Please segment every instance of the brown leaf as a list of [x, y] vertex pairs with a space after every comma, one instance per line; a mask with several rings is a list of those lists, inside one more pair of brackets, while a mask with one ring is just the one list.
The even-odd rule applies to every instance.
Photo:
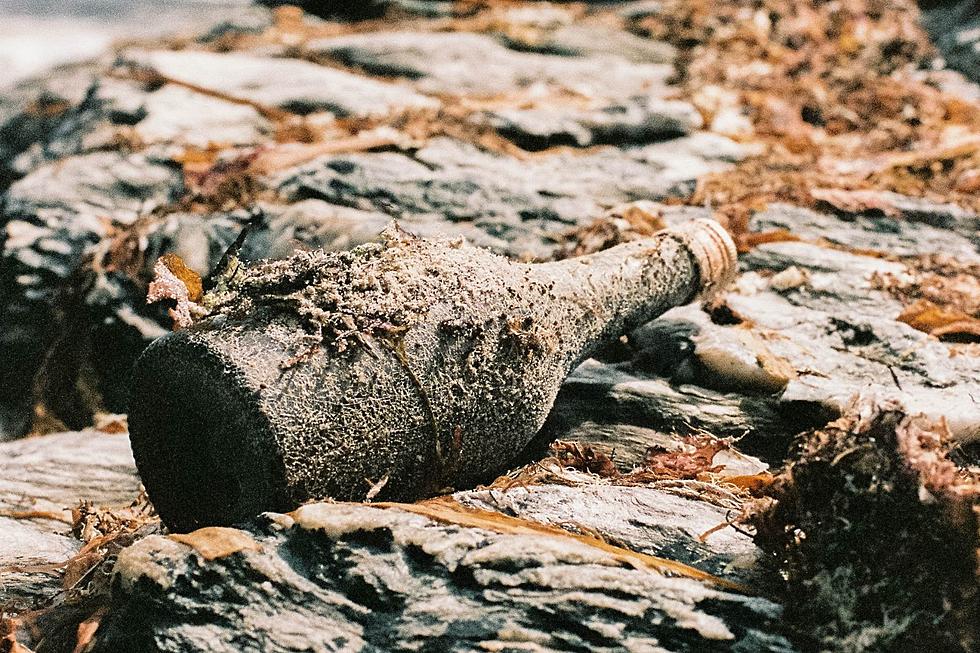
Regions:
[[944, 309], [928, 300], [921, 299], [906, 308], [896, 319], [901, 322], [908, 324], [914, 328], [939, 338], [973, 341], [980, 341], [980, 320], [960, 311]]
[[193, 323], [193, 314], [197, 306], [193, 297], [200, 298], [203, 293], [203, 285], [200, 277], [186, 266], [180, 257], [174, 254], [166, 254], [158, 259], [153, 269], [155, 277], [149, 286], [147, 297], [147, 303], [154, 303], [162, 300], [169, 299], [176, 301], [176, 307], [169, 310], [169, 314], [173, 319], [175, 328], [183, 328], [189, 326]]
[[768, 472], [763, 472], [757, 474], [727, 477], [723, 480], [753, 494], [757, 494], [774, 482], [774, 476]]
[[739, 234], [737, 238], [737, 245], [739, 252], [744, 253], [759, 245], [774, 242], [787, 242], [800, 241], [799, 237], [786, 230], [780, 229], [776, 229], [762, 232], [752, 232]]
[[169, 536], [171, 539], [191, 547], [206, 560], [212, 560], [228, 556], [246, 550], [259, 551], [259, 544], [246, 533], [238, 529], [222, 527], [207, 527], [185, 534], [174, 534]]
[[550, 445], [551, 453], [563, 467], [569, 467], [588, 472], [604, 477], [612, 477], [619, 476], [619, 472], [611, 458], [604, 453], [596, 450], [590, 445], [571, 441], [557, 440]]
[[79, 624], [77, 631], [76, 645], [72, 653], [83, 653], [90, 649], [95, 634], [99, 627], [102, 618], [108, 611], [108, 607], [101, 607], [87, 619]]

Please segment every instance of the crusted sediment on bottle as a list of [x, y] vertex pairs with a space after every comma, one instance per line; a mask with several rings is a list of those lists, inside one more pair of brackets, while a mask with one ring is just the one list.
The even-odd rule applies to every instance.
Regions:
[[541, 265], [521, 264], [458, 241], [423, 241], [395, 228], [387, 231], [381, 241], [344, 252], [304, 252], [284, 261], [265, 263], [239, 270], [204, 299], [212, 314], [193, 328], [190, 337], [215, 352], [215, 359], [237, 367], [276, 440], [293, 502], [314, 498], [363, 499], [374, 485], [381, 488], [376, 498], [408, 500], [477, 482], [501, 470], [540, 428], [566, 375], [592, 348], [695, 296], [699, 286], [696, 251], [686, 243], [698, 238], [667, 234], [573, 261]]
[[397, 336], [422, 320], [434, 303], [440, 301], [453, 284], [452, 276], [455, 268], [471, 259], [475, 252], [501, 265], [507, 265], [506, 259], [481, 250], [473, 250], [454, 256], [452, 252], [465, 246], [461, 241], [431, 241], [417, 238], [395, 227], [385, 231], [380, 242], [367, 244], [342, 252], [311, 251], [299, 253], [288, 259], [263, 263], [243, 270], [219, 292], [205, 298], [212, 315], [225, 315], [235, 320], [264, 310], [296, 317], [306, 331], [317, 336], [323, 344], [341, 352], [364, 335], [380, 337]]

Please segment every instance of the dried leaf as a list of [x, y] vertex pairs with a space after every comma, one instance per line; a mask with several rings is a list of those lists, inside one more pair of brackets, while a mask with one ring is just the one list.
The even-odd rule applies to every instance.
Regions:
[[901, 322], [908, 324], [914, 328], [939, 338], [973, 341], [980, 341], [980, 320], [961, 311], [944, 309], [925, 299], [921, 299], [906, 308], [896, 319]]
[[768, 243], [779, 242], [795, 242], [801, 239], [787, 230], [779, 229], [761, 232], [751, 232], [739, 234], [737, 240], [737, 244], [739, 252], [744, 253], [759, 245]]
[[98, 431], [108, 434], [117, 434], [128, 433], [128, 420], [126, 414], [98, 413], [93, 418], [94, 428]]
[[577, 442], [557, 440], [551, 444], [549, 448], [552, 454], [563, 467], [567, 467], [595, 474], [602, 477], [614, 477], [619, 475], [619, 471], [609, 456], [595, 449], [590, 445]]
[[723, 480], [753, 494], [757, 494], [772, 484], [774, 477], [771, 473], [767, 472], [757, 474], [727, 477]]
[[98, 629], [102, 618], [108, 611], [108, 607], [101, 607], [87, 619], [80, 623], [77, 630], [76, 643], [73, 653], [83, 653], [89, 650], [96, 632]]
[[176, 328], [184, 328], [193, 324], [193, 316], [201, 311], [193, 297], [200, 298], [204, 290], [200, 277], [186, 266], [178, 255], [166, 254], [158, 259], [153, 269], [154, 277], [148, 288], [147, 303], [153, 303], [168, 299], [176, 300], [177, 306], [169, 310]]
[[7, 617], [4, 615], [0, 615], [0, 652], [5, 653], [34, 653], [31, 649], [19, 643], [17, 639], [17, 632], [21, 624], [19, 617]]
[[718, 472], [723, 468], [713, 464], [713, 459], [716, 453], [730, 446], [727, 441], [711, 438], [691, 439], [691, 443], [694, 447], [693, 451], [667, 451], [657, 448], [652, 448], [648, 450], [644, 463], [646, 469], [658, 477], [673, 479], [696, 479], [700, 474]]
[[260, 549], [259, 544], [246, 533], [238, 529], [222, 527], [207, 527], [185, 534], [173, 534], [169, 536], [171, 539], [191, 547], [207, 561], [218, 559], [246, 550], [256, 551]]

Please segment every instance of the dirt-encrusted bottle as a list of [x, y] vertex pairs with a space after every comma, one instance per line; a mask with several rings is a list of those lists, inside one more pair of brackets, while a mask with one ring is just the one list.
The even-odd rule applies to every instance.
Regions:
[[148, 493], [165, 522], [179, 530], [238, 521], [265, 510], [286, 510], [312, 498], [364, 499], [369, 491], [378, 498], [408, 500], [481, 481], [504, 469], [541, 427], [567, 374], [601, 345], [724, 281], [734, 271], [736, 255], [730, 236], [715, 221], [699, 220], [595, 254], [552, 263], [522, 264], [458, 242], [422, 240], [392, 229], [381, 242], [338, 253], [312, 252], [243, 269], [207, 297], [210, 313], [196, 324], [156, 340], [141, 357], [134, 368], [130, 422], [133, 453]]

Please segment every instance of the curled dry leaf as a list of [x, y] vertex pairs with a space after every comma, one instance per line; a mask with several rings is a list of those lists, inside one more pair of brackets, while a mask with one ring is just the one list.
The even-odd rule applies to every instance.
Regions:
[[203, 296], [203, 285], [199, 275], [187, 267], [181, 258], [174, 254], [166, 254], [158, 259], [154, 267], [154, 278], [148, 288], [147, 303], [153, 303], [168, 299], [176, 300], [176, 306], [168, 311], [174, 322], [175, 328], [182, 328], [192, 325], [194, 317], [200, 313], [200, 308], [196, 303]]
[[679, 479], [696, 479], [700, 474], [717, 472], [721, 470], [722, 466], [713, 464], [713, 459], [718, 452], [729, 447], [729, 442], [709, 437], [701, 439], [690, 439], [694, 451], [665, 451], [660, 448], [653, 447], [648, 450], [644, 463], [645, 468], [660, 478]]
[[603, 477], [614, 477], [619, 476], [619, 472], [612, 460], [609, 456], [588, 444], [571, 441], [557, 440], [550, 445], [550, 451], [562, 466], [588, 472]]

